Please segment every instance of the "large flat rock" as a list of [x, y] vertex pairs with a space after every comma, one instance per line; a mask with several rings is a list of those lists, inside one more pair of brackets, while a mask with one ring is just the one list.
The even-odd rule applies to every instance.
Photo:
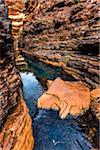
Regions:
[[59, 114], [62, 119], [65, 118], [68, 114], [69, 113], [73, 115], [77, 115], [83, 111], [84, 110], [89, 108], [90, 102], [90, 93], [89, 88], [88, 88], [81, 83], [83, 82], [77, 82], [63, 81], [62, 79], [58, 78], [56, 78], [49, 88], [38, 100], [38, 107], [40, 108], [49, 109], [60, 110], [59, 113]]

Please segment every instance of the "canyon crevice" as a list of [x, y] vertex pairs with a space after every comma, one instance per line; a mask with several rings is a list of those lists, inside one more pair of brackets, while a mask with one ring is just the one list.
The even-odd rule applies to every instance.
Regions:
[[34, 142], [33, 134], [32, 129], [32, 122], [29, 113], [29, 111], [22, 97], [22, 93], [21, 86], [22, 86], [21, 79], [19, 73], [19, 72], [16, 67], [15, 60], [15, 51], [13, 47], [13, 40], [11, 32], [11, 22], [9, 18], [8, 20], [8, 10], [7, 6], [2, 2], [4, 1], [0, 1], [0, 150], [8, 150], [12, 149], [17, 150], [28, 150], [33, 148]]
[[[100, 79], [99, 72], [99, 40], [100, 38], [98, 33], [100, 29], [99, 18], [99, 0], [38, 0], [30, 0], [22, 1], [16, 0], [16, 6], [15, 1], [11, 0], [5, 0], [5, 1], [9, 8], [9, 12], [3, 0], [1, 0], [0, 3], [0, 150], [8, 150], [12, 149], [17, 150], [32, 150], [34, 143], [34, 139], [32, 129], [32, 121], [29, 114], [29, 111], [23, 99], [22, 94], [22, 85], [21, 78], [19, 72], [17, 63], [16, 58], [21, 62], [20, 64], [22, 65], [25, 59], [19, 56], [22, 56], [28, 57], [48, 65], [52, 67], [57, 67], [61, 68], [64, 72], [73, 78], [73, 80], [77, 81], [78, 85], [73, 88], [77, 88], [76, 93], [84, 95], [80, 101], [79, 95], [78, 97], [81, 105], [84, 96], [88, 103], [86, 107], [91, 113], [95, 118], [98, 121], [100, 117], [100, 90], [99, 83]], [[57, 99], [60, 92], [56, 91], [53, 96], [52, 92], [48, 94], [49, 89], [43, 96], [45, 95], [49, 97], [48, 99], [51, 100], [52, 95], [52, 102], [52, 106], [43, 99], [43, 103], [41, 107], [46, 108], [48, 103], [49, 109], [54, 109], [58, 110], [60, 106], [59, 102], [54, 105], [53, 104]], [[84, 88], [83, 93], [79, 92], [78, 90], [80, 82]], [[93, 125], [92, 128], [93, 134], [98, 132], [96, 128]], [[93, 144], [93, 136], [90, 135], [92, 140], [89, 141]], [[92, 134], [90, 130], [88, 135]], [[62, 101], [62, 97], [60, 97], [60, 101]], [[75, 114], [75, 110], [72, 114]], [[62, 93], [65, 91], [63, 89]], [[67, 81], [65, 84], [69, 82]], [[70, 93], [70, 89], [68, 92]], [[58, 94], [57, 97], [55, 95]]]

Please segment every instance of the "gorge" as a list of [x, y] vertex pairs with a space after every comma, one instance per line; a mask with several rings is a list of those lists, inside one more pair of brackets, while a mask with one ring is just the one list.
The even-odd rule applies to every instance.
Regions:
[[[5, 5], [3, 0], [1, 0], [0, 3], [0, 150], [8, 150], [12, 149], [19, 150], [71, 150], [75, 149], [78, 150], [99, 149], [99, 129], [100, 107], [99, 68], [99, 13], [98, 15], [99, 7], [99, 0], [82, 0], [78, 1], [74, 0], [29, 0], [25, 1], [19, 0], [5, 0]], [[86, 90], [88, 88], [89, 99], [89, 103], [85, 109], [80, 110], [78, 115], [73, 115], [70, 110], [65, 119], [61, 119], [58, 111], [55, 111], [55, 108], [61, 111], [61, 107], [57, 100], [58, 97], [61, 104], [64, 90], [63, 89], [66, 83], [68, 88], [64, 91], [71, 93], [67, 85], [72, 85], [72, 95], [66, 97], [66, 100], [69, 105], [74, 98], [73, 105], [76, 101], [78, 103], [76, 106], [83, 103], [87, 104], [87, 96], [82, 93], [82, 89]], [[62, 88], [60, 81], [55, 88], [55, 86], [53, 87], [59, 77], [64, 84]], [[51, 89], [51, 98], [46, 97], [46, 102], [43, 96], [48, 93]], [[82, 99], [82, 102], [80, 98], [76, 100], [75, 96], [78, 93]], [[42, 103], [41, 108], [39, 108], [39, 101]], [[52, 91], [57, 91], [53, 94]], [[70, 97], [69, 103], [67, 100]], [[50, 103], [52, 101], [52, 108]], [[62, 94], [60, 98], [60, 93]], [[9, 10], [8, 12], [7, 6]]]

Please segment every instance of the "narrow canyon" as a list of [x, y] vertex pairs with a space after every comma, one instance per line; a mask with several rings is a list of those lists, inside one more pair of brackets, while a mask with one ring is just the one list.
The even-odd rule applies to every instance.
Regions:
[[0, 150], [99, 150], [100, 147], [99, 138], [100, 102], [100, 82], [99, 43], [100, 38], [99, 33], [100, 28], [99, 17], [99, 8], [100, 4], [99, 0], [0, 0]]

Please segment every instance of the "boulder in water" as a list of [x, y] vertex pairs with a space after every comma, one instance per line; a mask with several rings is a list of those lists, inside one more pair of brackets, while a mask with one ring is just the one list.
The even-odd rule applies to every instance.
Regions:
[[50, 109], [59, 110], [59, 114], [61, 118], [65, 118], [68, 114], [69, 113], [73, 115], [76, 115], [81, 113], [84, 109], [88, 109], [89, 108], [90, 100], [90, 93], [89, 88], [88, 88], [81, 82], [80, 81], [76, 82], [63, 81], [62, 79], [58, 78], [56, 78], [53, 83], [52, 83], [50, 87], [38, 100], [38, 107], [41, 108]]

